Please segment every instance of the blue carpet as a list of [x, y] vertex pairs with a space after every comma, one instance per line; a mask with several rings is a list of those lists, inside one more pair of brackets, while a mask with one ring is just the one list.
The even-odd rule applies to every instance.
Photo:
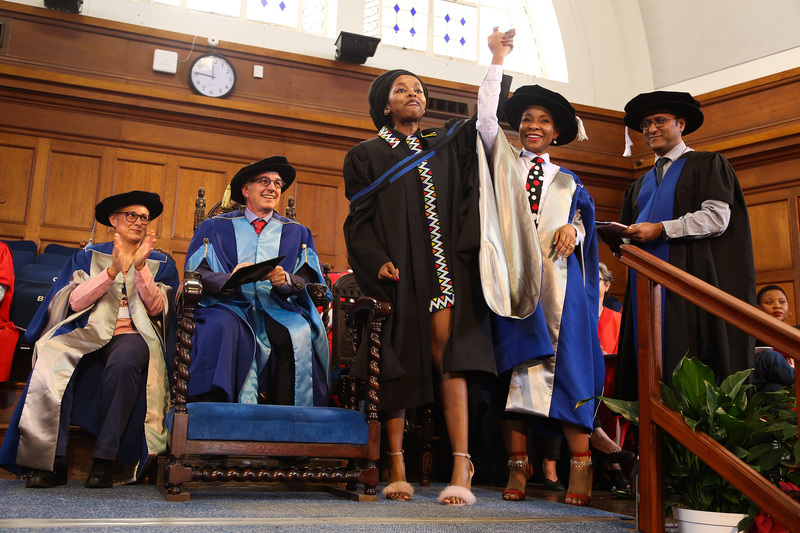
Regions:
[[0, 479], [0, 531], [66, 530], [126, 532], [203, 530], [223, 532], [276, 531], [311, 532], [368, 532], [395, 533], [417, 531], [469, 533], [486, 531], [515, 533], [524, 531], [570, 533], [629, 533], [634, 530], [632, 519], [603, 511], [532, 499], [521, 502], [504, 502], [498, 492], [476, 488], [477, 505], [467, 507], [447, 507], [436, 503], [436, 497], [444, 485], [420, 486], [411, 502], [386, 501], [380, 494], [377, 502], [356, 503], [325, 492], [286, 491], [235, 486], [191, 490], [191, 501], [187, 503], [166, 502], [154, 486], [133, 485], [116, 487], [108, 490], [84, 489], [82, 481], [70, 481], [69, 485], [45, 490], [24, 489], [24, 481]]

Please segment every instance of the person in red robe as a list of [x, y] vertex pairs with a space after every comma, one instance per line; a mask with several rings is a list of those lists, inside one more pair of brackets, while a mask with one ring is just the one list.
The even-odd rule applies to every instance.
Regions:
[[14, 284], [13, 253], [5, 242], [0, 242], [0, 381], [5, 381], [9, 379], [15, 349], [19, 333], [10, 318], [10, 310], [13, 298]]

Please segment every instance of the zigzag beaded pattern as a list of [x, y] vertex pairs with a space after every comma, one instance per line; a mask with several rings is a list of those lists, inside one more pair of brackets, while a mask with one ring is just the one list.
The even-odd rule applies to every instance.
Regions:
[[392, 148], [396, 148], [400, 143], [400, 139], [396, 138], [390, 130], [384, 125], [379, 131], [377, 135], [386, 141]]
[[[436, 202], [436, 194], [432, 175], [425, 159], [417, 167], [423, 187], [423, 192], [426, 216], [428, 221], [437, 276], [442, 294], [430, 301], [429, 312], [453, 306], [454, 302], [453, 287], [446, 261], [439, 221]], [[405, 141], [414, 154], [422, 151], [418, 138], [412, 134]]]
[[[417, 167], [423, 187], [423, 194], [426, 216], [428, 222], [437, 276], [442, 294], [432, 299], [429, 305], [429, 312], [453, 306], [455, 297], [452, 283], [446, 261], [436, 204], [436, 196], [432, 173], [425, 159]], [[389, 129], [383, 126], [377, 135], [382, 138], [394, 149], [401, 141], [395, 137]], [[413, 153], [417, 154], [422, 151], [418, 138], [413, 135], [406, 138], [406, 142]]]

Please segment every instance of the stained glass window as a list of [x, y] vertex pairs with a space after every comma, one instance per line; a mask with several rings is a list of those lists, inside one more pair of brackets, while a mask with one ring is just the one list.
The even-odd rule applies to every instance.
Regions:
[[394, 46], [435, 55], [476, 62], [483, 65], [490, 64], [491, 56], [486, 40], [493, 27], [516, 29], [515, 51], [505, 59], [506, 69], [540, 77], [567, 82], [566, 60], [560, 32], [551, 0], [364, 0], [364, 34], [381, 38], [381, 45]]
[[247, 0], [247, 18], [254, 21], [265, 22], [272, 24], [276, 24], [292, 28], [298, 28], [299, 20], [298, 21], [299, 9], [298, 0]]
[[337, 5], [338, 0], [138, 0], [147, 3], [175, 6], [181, 9], [198, 11], [243, 19], [253, 22], [259, 22], [283, 26], [314, 34], [335, 37]]
[[384, 0], [381, 18], [381, 25], [382, 29], [381, 40], [383, 44], [424, 52], [428, 50], [428, 16], [429, 0]]
[[478, 13], [477, 7], [439, 0], [435, 0], [434, 7], [433, 54], [454, 57], [473, 61], [477, 59], [478, 45], [477, 39]]

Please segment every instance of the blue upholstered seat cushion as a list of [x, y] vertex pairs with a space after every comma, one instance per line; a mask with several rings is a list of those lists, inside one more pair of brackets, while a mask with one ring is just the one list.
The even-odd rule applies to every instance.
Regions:
[[[354, 444], [359, 445], [366, 444], [368, 439], [368, 427], [365, 413], [348, 409], [331, 407], [303, 407], [276, 405], [195, 402], [187, 405], [189, 417], [188, 426], [188, 438], [192, 440], [232, 440], [270, 442]], [[167, 415], [167, 428], [172, 432], [173, 412], [172, 408]]]

